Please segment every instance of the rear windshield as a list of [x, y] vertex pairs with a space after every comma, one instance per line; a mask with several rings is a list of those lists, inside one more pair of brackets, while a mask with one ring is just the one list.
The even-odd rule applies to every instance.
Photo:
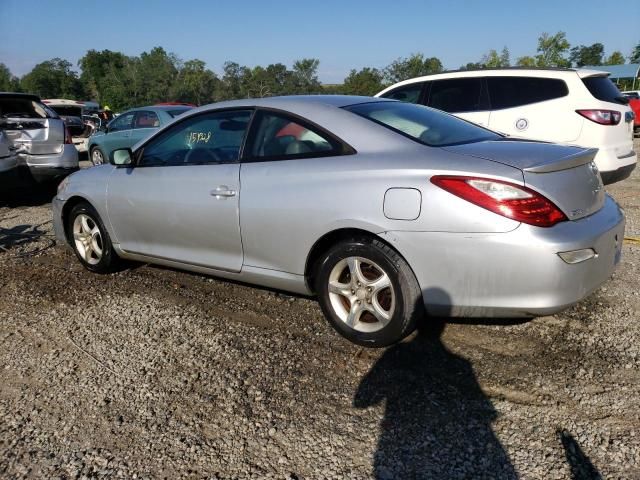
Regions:
[[426, 145], [438, 147], [478, 142], [488, 140], [494, 140], [502, 138], [500, 135], [448, 114], [423, 106], [400, 102], [373, 102], [344, 107], [345, 109], [377, 123]]
[[613, 82], [607, 77], [598, 76], [596, 77], [589, 77], [581, 79], [583, 82], [593, 96], [597, 99], [608, 102], [623, 104], [627, 104], [628, 100], [624, 97]]
[[0, 118], [49, 118], [55, 116], [54, 114], [43, 105], [27, 98], [0, 98]]
[[82, 114], [82, 108], [75, 106], [57, 106], [49, 105], [49, 109], [50, 108], [55, 111], [58, 115], [65, 116], [76, 116], [80, 117]]
[[192, 108], [186, 107], [188, 108], [180, 108], [169, 110], [167, 110], [167, 112], [171, 117], [175, 117], [182, 114], [191, 109]]

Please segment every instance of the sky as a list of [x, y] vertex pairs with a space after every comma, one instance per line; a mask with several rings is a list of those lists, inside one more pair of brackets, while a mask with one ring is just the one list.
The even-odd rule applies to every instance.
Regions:
[[456, 69], [469, 62], [476, 62], [491, 49], [509, 48], [513, 63], [519, 56], [535, 54], [537, 39], [542, 32], [565, 31], [571, 46], [599, 42], [604, 43], [606, 55], [618, 49], [627, 57], [640, 41], [640, 0], [616, 0], [615, 4], [601, 0], [544, 0], [515, 2], [511, 0], [422, 0], [393, 1], [329, 0], [307, 2], [300, 0], [249, 0], [237, 1], [65, 0], [0, 0], [0, 63], [7, 65], [14, 75], [22, 76], [38, 63], [58, 56], [75, 64], [88, 49], [120, 51], [128, 55], [137, 55], [158, 45], [186, 60], [197, 58], [205, 61], [208, 67], [219, 75], [225, 61], [230, 60], [250, 67], [280, 62], [290, 66], [296, 59], [312, 57], [320, 59], [319, 78], [324, 83], [340, 83], [350, 70], [369, 66], [382, 68], [397, 58], [419, 53], [440, 58], [446, 69]]

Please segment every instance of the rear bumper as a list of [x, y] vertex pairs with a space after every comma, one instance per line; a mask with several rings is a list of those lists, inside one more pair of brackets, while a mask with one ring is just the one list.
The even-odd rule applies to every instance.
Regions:
[[[637, 162], [637, 153], [631, 148], [624, 153], [619, 153], [619, 149], [611, 148], [600, 148], [594, 160], [600, 171], [604, 184], [612, 183], [619, 181], [625, 178], [631, 173]], [[625, 172], [629, 173], [625, 176], [621, 176]], [[612, 178], [612, 181], [607, 181], [607, 178]], [[631, 142], [629, 147], [632, 147]]]
[[[530, 317], [557, 313], [582, 300], [609, 278], [620, 258], [625, 225], [624, 215], [614, 200], [607, 196], [604, 207], [593, 215], [574, 221], [562, 222], [550, 228], [535, 227], [523, 224], [511, 232], [494, 234], [431, 232], [388, 232], [382, 235], [401, 252], [413, 269], [423, 293], [423, 300], [429, 314], [443, 316], [488, 317]], [[597, 254], [594, 258], [575, 264], [567, 264], [559, 257], [558, 252], [567, 252], [591, 247]]]
[[632, 163], [632, 164], [621, 167], [616, 170], [604, 172], [600, 172], [603, 182], [606, 185], [621, 181], [629, 177], [633, 171], [636, 167], [636, 163]]
[[60, 179], [78, 170], [79, 168], [78, 152], [74, 145], [64, 144], [61, 153], [55, 154], [38, 155], [26, 154], [22, 155], [23, 162], [29, 169], [33, 178], [39, 183], [54, 180]]

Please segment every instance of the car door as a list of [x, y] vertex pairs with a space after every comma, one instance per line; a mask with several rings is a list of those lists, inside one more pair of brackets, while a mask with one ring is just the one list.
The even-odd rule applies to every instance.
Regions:
[[108, 128], [101, 142], [100, 142], [104, 148], [104, 154], [108, 159], [110, 152], [116, 149], [130, 147], [129, 140], [133, 126], [135, 115], [135, 111], [130, 111], [122, 114], [109, 123]]
[[331, 182], [334, 177], [351, 178], [354, 172], [345, 167], [344, 155], [352, 154], [352, 150], [326, 131], [298, 117], [282, 112], [260, 109], [255, 116], [244, 152], [241, 168], [242, 197], [240, 203], [240, 215], [245, 266], [302, 274], [304, 269], [304, 262], [311, 246], [323, 232], [313, 231], [314, 225], [322, 224], [317, 218], [335, 215], [328, 206], [341, 189]]
[[479, 77], [464, 77], [440, 80], [436, 80], [432, 82], [427, 102], [428, 106], [453, 114], [459, 117], [485, 127], [489, 124], [489, 106], [483, 79]]
[[130, 148], [140, 141], [148, 137], [160, 127], [160, 120], [156, 112], [149, 110], [141, 110], [136, 112], [132, 131], [126, 146]]
[[108, 181], [107, 206], [109, 219], [115, 239], [124, 251], [195, 265], [235, 272], [241, 271], [243, 256], [239, 219], [240, 184], [239, 179], [239, 156], [252, 111], [247, 109], [204, 112], [174, 124], [145, 144], [134, 168], [115, 168]]
[[572, 105], [568, 88], [564, 80], [548, 78], [515, 76], [486, 77], [491, 106], [489, 128], [515, 137], [554, 142], [571, 142], [580, 136], [582, 128], [582, 118], [574, 112], [576, 107]]

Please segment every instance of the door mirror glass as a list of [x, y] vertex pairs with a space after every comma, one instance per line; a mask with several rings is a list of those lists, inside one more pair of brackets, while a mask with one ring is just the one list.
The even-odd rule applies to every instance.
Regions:
[[114, 150], [111, 154], [110, 159], [110, 163], [116, 166], [133, 166], [133, 155], [131, 149], [127, 148], [120, 149]]

